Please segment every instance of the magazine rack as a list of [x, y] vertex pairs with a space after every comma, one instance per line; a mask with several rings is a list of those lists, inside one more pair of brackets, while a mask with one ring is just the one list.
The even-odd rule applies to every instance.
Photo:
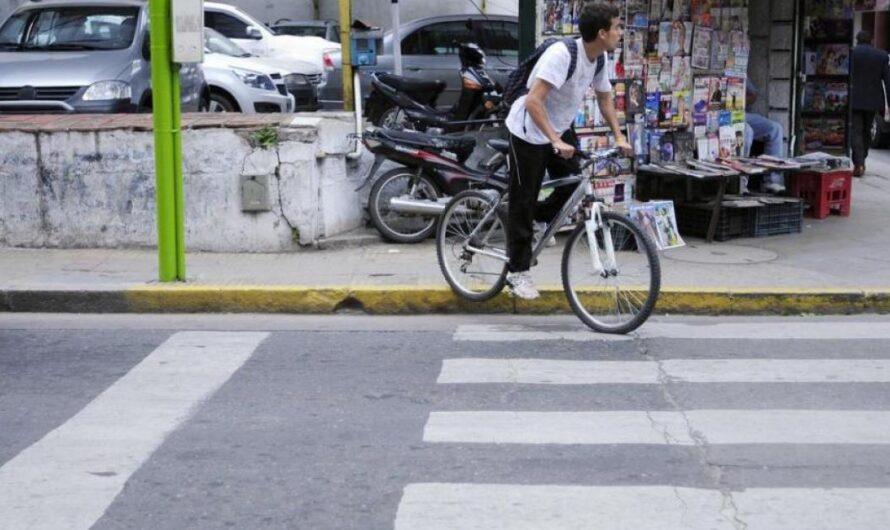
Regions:
[[798, 98], [798, 137], [802, 139], [796, 149], [798, 154], [820, 151], [841, 155], [849, 154], [851, 113], [849, 102], [851, 83], [853, 27], [853, 11], [852, 0], [799, 0], [802, 14], [800, 32], [803, 37], [800, 60], [802, 98]]
[[[689, 159], [710, 160], [742, 156], [744, 152], [745, 113], [745, 83], [749, 52], [747, 0], [727, 0], [721, 3], [696, 0], [611, 0], [622, 16], [625, 27], [622, 45], [611, 55], [609, 75], [614, 87], [614, 100], [619, 122], [634, 150], [634, 158], [624, 163], [619, 174], [630, 175], [621, 178], [633, 179], [633, 169], [651, 163], [679, 163]], [[578, 36], [578, 18], [583, 0], [538, 0], [538, 28], [539, 42], [551, 36]], [[612, 133], [597, 108], [595, 94], [592, 90], [576, 115], [575, 127], [584, 150], [609, 146]]]

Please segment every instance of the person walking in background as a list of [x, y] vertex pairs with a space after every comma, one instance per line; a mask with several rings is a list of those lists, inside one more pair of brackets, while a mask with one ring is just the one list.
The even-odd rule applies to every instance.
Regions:
[[853, 48], [851, 102], [852, 115], [851, 138], [854, 169], [853, 175], [859, 177], [865, 173], [865, 162], [871, 142], [871, 131], [876, 112], [887, 112], [887, 104], [885, 91], [890, 90], [890, 64], [887, 52], [876, 48], [872, 45], [872, 35], [867, 31], [860, 31], [856, 38], [857, 45]]

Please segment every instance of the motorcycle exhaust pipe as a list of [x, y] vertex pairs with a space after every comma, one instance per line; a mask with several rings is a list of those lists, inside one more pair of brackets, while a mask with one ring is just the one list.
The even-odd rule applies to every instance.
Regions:
[[389, 205], [391, 210], [398, 213], [409, 214], [415, 214], [427, 216], [441, 216], [447, 206], [450, 197], [439, 198], [437, 202], [426, 199], [413, 199], [407, 196], [401, 196], [392, 198]]

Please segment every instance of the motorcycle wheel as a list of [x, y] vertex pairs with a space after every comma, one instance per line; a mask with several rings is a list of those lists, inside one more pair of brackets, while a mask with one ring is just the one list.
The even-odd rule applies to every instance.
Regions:
[[389, 171], [376, 180], [370, 191], [368, 205], [369, 214], [372, 222], [384, 239], [392, 242], [408, 244], [420, 242], [430, 237], [435, 232], [438, 215], [426, 216], [418, 214], [409, 214], [392, 211], [389, 206], [390, 200], [395, 197], [407, 196], [416, 200], [424, 200], [437, 201], [441, 193], [436, 184], [430, 177], [424, 174], [416, 175], [413, 171], [400, 167]]
[[401, 108], [393, 106], [387, 109], [381, 114], [377, 124], [376, 125], [383, 128], [399, 130], [406, 129], [414, 129], [413, 125], [407, 120], [407, 116]]

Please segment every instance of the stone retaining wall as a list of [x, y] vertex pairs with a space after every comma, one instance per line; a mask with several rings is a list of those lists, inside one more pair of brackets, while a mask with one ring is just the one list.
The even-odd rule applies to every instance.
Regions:
[[[187, 250], [236, 252], [273, 252], [297, 249], [360, 226], [363, 218], [360, 196], [352, 190], [358, 185], [359, 173], [345, 156], [355, 148], [353, 115], [345, 113], [318, 113], [302, 115], [185, 115], [183, 121], [184, 181]], [[0, 245], [25, 247], [80, 248], [121, 248], [156, 246], [156, 221], [153, 135], [150, 115], [0, 116]], [[267, 211], [244, 211], [243, 186], [268, 193]], [[257, 143], [257, 132], [266, 128], [277, 131], [278, 142], [265, 148]]]

